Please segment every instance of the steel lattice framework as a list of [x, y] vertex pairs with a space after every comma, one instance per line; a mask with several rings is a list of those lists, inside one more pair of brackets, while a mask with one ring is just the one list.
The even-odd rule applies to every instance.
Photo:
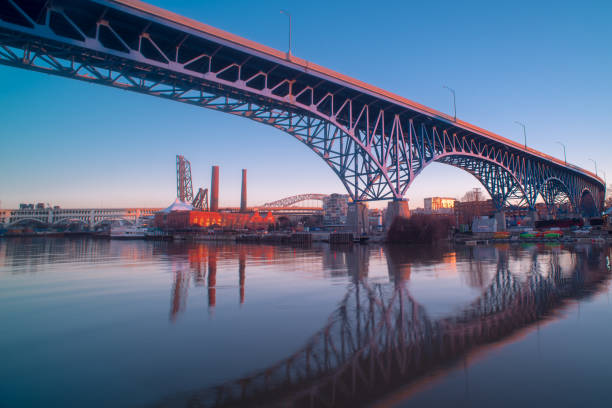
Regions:
[[199, 188], [198, 192], [195, 197], [192, 203], [192, 204], [195, 210], [196, 209], [203, 211], [209, 211], [208, 189]]
[[300, 194], [302, 195], [297, 195], [284, 198], [273, 202], [267, 203], [263, 205], [264, 208], [283, 207], [288, 207], [303, 201], [307, 201], [314, 200], [322, 201], [328, 195], [322, 194]]
[[180, 201], [185, 202], [190, 202], [194, 199], [193, 192], [190, 162], [181, 155], [177, 155], [176, 158], [177, 184], [177, 197]]
[[411, 101], [303, 60], [208, 26], [134, 0], [7, 0], [0, 3], [0, 63], [148, 94], [241, 116], [272, 126], [290, 134], [306, 145], [328, 164], [345, 186], [353, 201], [392, 199], [401, 201], [412, 182], [426, 166], [435, 161], [450, 164], [470, 172], [483, 184], [499, 209], [511, 198], [518, 197], [533, 209], [539, 195], [551, 206], [560, 194], [567, 196], [575, 209], [580, 208], [583, 196], [590, 195], [598, 209], [602, 210], [605, 188], [603, 181], [591, 173], [504, 138]]

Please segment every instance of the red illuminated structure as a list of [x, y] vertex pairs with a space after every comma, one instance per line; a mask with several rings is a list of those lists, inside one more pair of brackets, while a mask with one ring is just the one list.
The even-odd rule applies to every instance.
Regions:
[[276, 221], [275, 217], [269, 212], [264, 218], [256, 211], [253, 213], [233, 213], [217, 212], [209, 211], [187, 210], [185, 211], [172, 211], [167, 213], [161, 212], [156, 214], [155, 219], [155, 224], [158, 228], [170, 230], [181, 230], [193, 228], [219, 227], [227, 229], [267, 229], [269, 225], [274, 225]]

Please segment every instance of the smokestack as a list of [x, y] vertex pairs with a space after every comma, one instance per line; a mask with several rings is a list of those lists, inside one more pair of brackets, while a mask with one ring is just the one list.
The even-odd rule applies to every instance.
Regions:
[[242, 169], [242, 180], [241, 197], [240, 212], [243, 213], [247, 212], [247, 171], [246, 169]]
[[213, 166], [212, 169], [211, 190], [210, 203], [210, 212], [217, 212], [219, 208], [218, 202], [219, 196], [219, 166]]

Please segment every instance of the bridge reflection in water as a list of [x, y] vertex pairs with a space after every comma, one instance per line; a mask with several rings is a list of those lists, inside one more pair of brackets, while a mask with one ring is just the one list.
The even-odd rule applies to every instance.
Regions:
[[[325, 325], [309, 339], [303, 347], [284, 359], [260, 371], [192, 395], [189, 400], [189, 406], [349, 406], [375, 400], [416, 380], [435, 369], [451, 365], [489, 344], [508, 339], [552, 316], [570, 301], [588, 297], [606, 287], [610, 270], [610, 248], [589, 247], [566, 249], [560, 247], [544, 248], [532, 247], [529, 265], [524, 264], [525, 248], [505, 246], [486, 248], [463, 249], [473, 252], [469, 278], [471, 285], [483, 287], [477, 299], [451, 315], [434, 318], [417, 302], [408, 289], [412, 260], [455, 262], [454, 254], [435, 248], [388, 247], [383, 249], [387, 262], [389, 282], [377, 283], [368, 278], [368, 266], [372, 248], [356, 246], [342, 250], [329, 251], [322, 260], [342, 264], [352, 277], [344, 297]], [[218, 257], [238, 259], [240, 303], [244, 302], [247, 256], [275, 260], [275, 247], [229, 246], [197, 246], [189, 250], [190, 267], [196, 285], [204, 285], [207, 262], [208, 307], [215, 306], [216, 265]], [[176, 273], [170, 319], [175, 319], [186, 293], [188, 276], [185, 271]], [[486, 285], [486, 268], [495, 262], [495, 273]]]

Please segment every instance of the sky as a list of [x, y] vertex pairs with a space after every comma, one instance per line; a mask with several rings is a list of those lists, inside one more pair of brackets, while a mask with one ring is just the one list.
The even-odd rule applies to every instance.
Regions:
[[[522, 129], [515, 121], [525, 122], [528, 146], [563, 159], [563, 149], [556, 141], [566, 143], [567, 161], [592, 171], [596, 160], [599, 173], [612, 177], [610, 122], [612, 111], [612, 24], [612, 3], [603, 1], [581, 2], [400, 1], [376, 3], [361, 1], [274, 1], [153, 0], [149, 3], [286, 52], [288, 21], [278, 10], [285, 9], [293, 15], [292, 54], [452, 115], [452, 98], [443, 85], [456, 89], [458, 118], [523, 143]], [[165, 207], [176, 197], [175, 154], [183, 154], [191, 163], [194, 189], [210, 186], [211, 165], [220, 165], [220, 206], [239, 205], [241, 168], [248, 168], [249, 206], [301, 193], [345, 193], [344, 187], [328, 166], [315, 154], [288, 134], [243, 118], [130, 92], [0, 65], [0, 208], [14, 208], [23, 202], [42, 202], [65, 207]], [[423, 197], [435, 196], [460, 197], [480, 183], [463, 171], [444, 164], [431, 164], [414, 181], [407, 194], [411, 208], [423, 206]]]

